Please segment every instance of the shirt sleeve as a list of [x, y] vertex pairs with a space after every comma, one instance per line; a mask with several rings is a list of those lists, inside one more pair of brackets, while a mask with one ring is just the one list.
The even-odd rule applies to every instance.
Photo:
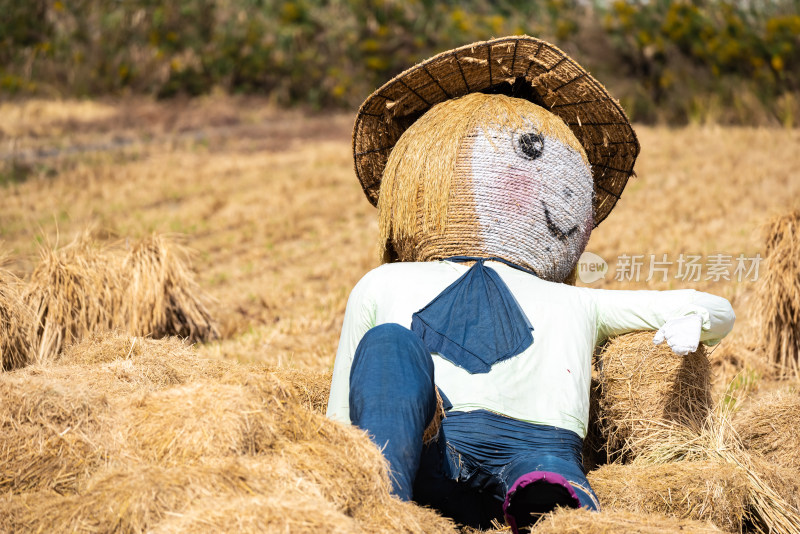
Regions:
[[375, 302], [373, 292], [375, 271], [371, 271], [360, 280], [351, 292], [347, 305], [335, 361], [327, 410], [327, 418], [350, 424], [349, 407], [349, 383], [351, 366], [356, 349], [361, 339], [376, 323]]
[[591, 290], [595, 301], [598, 326], [598, 343], [610, 337], [638, 330], [658, 330], [668, 320], [684, 316], [696, 314], [702, 318], [701, 341], [708, 345], [716, 344], [731, 331], [735, 320], [735, 314], [729, 302], [724, 298], [691, 289], [664, 291], [644, 291], [606, 290]]

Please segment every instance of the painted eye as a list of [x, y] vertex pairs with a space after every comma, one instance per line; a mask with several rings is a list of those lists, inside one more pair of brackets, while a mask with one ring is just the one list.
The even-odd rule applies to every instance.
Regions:
[[517, 143], [521, 154], [526, 158], [530, 160], [534, 160], [538, 158], [542, 155], [544, 148], [544, 138], [541, 134], [535, 133], [527, 133], [519, 135]]

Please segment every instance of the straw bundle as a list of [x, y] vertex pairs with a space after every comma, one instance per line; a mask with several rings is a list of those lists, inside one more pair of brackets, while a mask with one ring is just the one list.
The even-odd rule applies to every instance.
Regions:
[[41, 249], [41, 262], [31, 275], [24, 299], [34, 311], [33, 349], [28, 360], [38, 363], [53, 362], [64, 347], [96, 332], [120, 329], [136, 335], [159, 337], [174, 335], [196, 341], [218, 338], [218, 331], [205, 305], [208, 299], [196, 283], [188, 266], [186, 250], [157, 234], [134, 245], [126, 255], [119, 247], [96, 247], [85, 233], [74, 242], [59, 250]]
[[740, 470], [748, 477], [748, 504], [750, 516], [758, 531], [777, 533], [800, 533], [800, 510], [797, 496], [792, 494], [792, 488], [798, 489], [797, 483], [784, 481], [783, 477], [792, 470], [777, 470], [763, 459], [746, 451], [731, 427], [727, 411], [712, 412], [700, 428], [692, 429], [673, 423], [665, 423], [653, 429], [650, 436], [633, 445], [640, 451], [633, 463], [637, 465], [662, 464], [685, 460], [704, 461], [708, 460], [725, 462]]
[[33, 315], [30, 309], [23, 301], [21, 291], [21, 281], [12, 274], [0, 268], [0, 372], [15, 369], [27, 365], [31, 352], [31, 328], [33, 324]]
[[207, 300], [197, 284], [189, 268], [187, 251], [163, 236], [153, 235], [135, 244], [121, 266], [121, 272], [127, 281], [125, 292], [123, 316], [128, 329], [132, 334], [159, 337], [173, 335], [187, 338], [193, 342], [219, 338], [219, 332], [206, 307]]
[[800, 209], [772, 220], [768, 225], [766, 232], [766, 252], [762, 275], [758, 282], [756, 309], [761, 321], [761, 330], [766, 354], [774, 365], [779, 376], [800, 378]]
[[[764, 484], [773, 490], [776, 495], [786, 503], [786, 507], [793, 512], [796, 516], [800, 516], [800, 469], [782, 467], [756, 455], [752, 455], [749, 460], [753, 470]], [[800, 528], [796, 523], [795, 528]]]
[[54, 360], [64, 345], [82, 338], [91, 332], [111, 329], [120, 322], [118, 315], [122, 305], [122, 292], [123, 280], [107, 250], [94, 248], [85, 234], [69, 245], [56, 252], [47, 248], [40, 249], [41, 261], [30, 277], [25, 299], [34, 310], [37, 330], [34, 335], [34, 352], [31, 358], [34, 363], [46, 363]]
[[734, 420], [734, 426], [746, 447], [760, 454], [777, 465], [796, 469], [800, 469], [800, 392], [793, 389], [774, 393], [755, 399], [745, 408], [737, 414]]
[[544, 517], [531, 529], [531, 534], [602, 534], [611, 533], [642, 534], [684, 534], [688, 532], [699, 534], [723, 532], [712, 524], [688, 519], [678, 519], [650, 514], [643, 514], [616, 510], [597, 513], [583, 509], [560, 508]]
[[607, 443], [608, 454], [634, 458], [650, 437], [653, 429], [665, 423], [674, 423], [694, 428], [700, 427], [708, 414], [710, 407], [710, 365], [705, 352], [705, 347], [701, 344], [697, 351], [684, 357], [676, 355], [666, 344], [653, 345], [653, 332], [641, 332], [620, 336], [609, 341], [599, 358], [599, 378], [601, 391], [600, 406], [600, 424]]
[[247, 472], [235, 462], [221, 465], [165, 468], [160, 466], [139, 465], [136, 469], [114, 469], [100, 473], [89, 482], [86, 488], [80, 495], [60, 496], [39, 496], [34, 507], [26, 506], [28, 500], [23, 497], [8, 502], [5, 512], [14, 518], [12, 525], [17, 530], [35, 531], [40, 529], [64, 532], [83, 531], [106, 532], [143, 532], [150, 529], [168, 514], [181, 511], [192, 502], [215, 493], [227, 495], [247, 492], [252, 484]]
[[589, 473], [588, 478], [604, 510], [624, 511], [649, 514], [654, 513], [677, 518], [710, 521], [722, 529], [731, 532], [739, 532], [747, 515], [748, 479], [743, 471], [727, 463], [719, 461], [680, 461], [661, 465], [627, 465], [609, 464]]
[[91, 388], [102, 390], [108, 396], [155, 391], [171, 386], [184, 384], [201, 379], [215, 380], [231, 372], [235, 365], [224, 361], [199, 358], [188, 342], [174, 337], [156, 340], [134, 336], [118, 331], [101, 333], [94, 333], [81, 341], [66, 347], [57, 361], [59, 365], [30, 371], [64, 381], [71, 375], [80, 381], [86, 381]]
[[[327, 498], [324, 487], [315, 480], [303, 480], [303, 474], [292, 466], [293, 458], [272, 457], [267, 459], [244, 458], [210, 462], [200, 465], [173, 467], [142, 465], [135, 468], [111, 470], [97, 474], [81, 495], [65, 496], [43, 494], [0, 500], [0, 511], [7, 513], [5, 521], [11, 531], [46, 529], [52, 532], [92, 531], [97, 532], [180, 532], [217, 531], [213, 527], [243, 523], [247, 525], [269, 525], [269, 531], [305, 532], [327, 530], [329, 525], [342, 531], [395, 532], [453, 532], [452, 524], [432, 512], [389, 497], [385, 489], [380, 487], [357, 507], [349, 509]], [[351, 486], [352, 492], [358, 495], [368, 488]], [[248, 505], [244, 510], [234, 505], [242, 502]]]

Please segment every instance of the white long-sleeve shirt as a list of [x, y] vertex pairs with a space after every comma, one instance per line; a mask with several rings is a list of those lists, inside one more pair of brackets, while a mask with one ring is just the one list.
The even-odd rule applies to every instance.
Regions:
[[[727, 299], [689, 289], [666, 291], [631, 291], [584, 288], [545, 281], [499, 262], [487, 261], [486, 265], [495, 270], [507, 285], [533, 326], [533, 344], [517, 356], [495, 363], [488, 373], [472, 374], [433, 352], [435, 382], [453, 404], [453, 410], [464, 411], [483, 409], [528, 422], [566, 428], [585, 438], [588, 422], [592, 355], [597, 344], [609, 337], [637, 330], [657, 330], [669, 319], [694, 314], [703, 317], [701, 340], [710, 345], [717, 343], [732, 329], [735, 315]], [[410, 329], [412, 316], [467, 271], [468, 265], [444, 261], [414, 263], [408, 262], [385, 264], [367, 273], [352, 290], [347, 306], [334, 368], [327, 414], [330, 418], [349, 423], [349, 374], [355, 352], [362, 337], [371, 328], [384, 323], [396, 323]]]

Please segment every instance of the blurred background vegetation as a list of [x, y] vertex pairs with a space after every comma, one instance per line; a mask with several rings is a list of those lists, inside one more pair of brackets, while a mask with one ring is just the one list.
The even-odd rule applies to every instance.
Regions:
[[604, 82], [635, 120], [643, 122], [799, 125], [800, 107], [800, 0], [614, 0], [289, 0], [0, 0], [0, 98], [36, 96], [70, 97], [145, 94], [166, 98], [178, 95], [199, 95], [214, 91], [268, 95], [278, 105], [304, 105], [316, 109], [339, 107], [354, 109], [370, 92], [399, 72], [437, 52], [477, 40], [522, 33], [554, 41]]

